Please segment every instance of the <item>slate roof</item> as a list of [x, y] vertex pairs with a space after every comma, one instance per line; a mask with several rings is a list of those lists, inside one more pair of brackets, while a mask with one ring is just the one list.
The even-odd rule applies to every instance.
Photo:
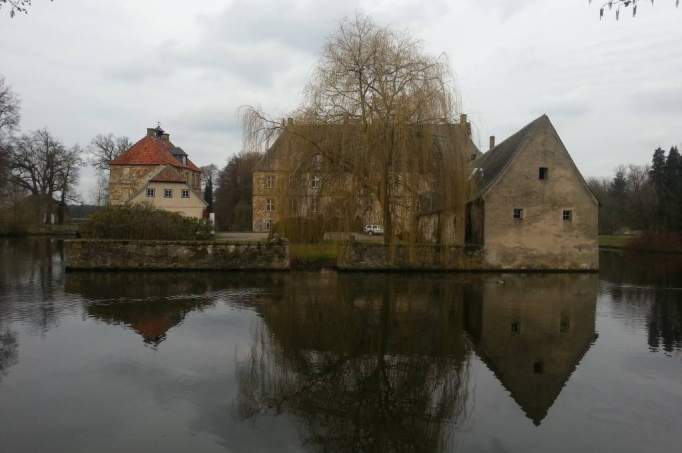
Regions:
[[165, 167], [162, 171], [149, 180], [152, 182], [183, 183], [186, 183], [186, 180], [171, 167]]
[[476, 173], [478, 177], [479, 189], [478, 197], [483, 195], [503, 172], [514, 157], [522, 147], [528, 138], [532, 137], [536, 131], [549, 122], [547, 115], [543, 115], [527, 125], [517, 132], [475, 160], [472, 166], [477, 169]]
[[111, 162], [111, 165], [171, 165], [177, 168], [188, 169], [195, 172], [200, 172], [200, 170], [194, 163], [187, 159], [187, 164], [183, 165], [179, 160], [175, 158], [171, 152], [175, 147], [171, 142], [160, 137], [150, 136], [145, 136], [131, 147], [130, 149], [123, 153]]

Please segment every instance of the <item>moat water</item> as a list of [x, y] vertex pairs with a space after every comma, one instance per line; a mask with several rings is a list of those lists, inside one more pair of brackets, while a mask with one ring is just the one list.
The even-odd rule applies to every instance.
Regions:
[[303, 451], [440, 452], [681, 452], [682, 412], [682, 256], [640, 255], [602, 252], [600, 274], [340, 274], [333, 272], [241, 273], [64, 273], [60, 241], [48, 239], [0, 240], [0, 452], [294, 452]]

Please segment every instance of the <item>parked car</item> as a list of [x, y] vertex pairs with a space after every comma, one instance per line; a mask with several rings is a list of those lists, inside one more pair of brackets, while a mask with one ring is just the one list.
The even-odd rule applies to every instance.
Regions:
[[367, 224], [369, 225], [365, 225], [363, 229], [366, 234], [373, 235], [382, 235], [384, 234], [384, 230], [382, 226], [373, 224]]

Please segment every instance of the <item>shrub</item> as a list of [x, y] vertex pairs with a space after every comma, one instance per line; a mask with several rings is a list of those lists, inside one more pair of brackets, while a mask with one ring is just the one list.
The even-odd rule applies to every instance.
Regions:
[[667, 252], [682, 252], [682, 232], [663, 231], [659, 232], [651, 231], [645, 233], [631, 241], [629, 245], [631, 249], [636, 250], [650, 251]]
[[[348, 225], [341, 219], [333, 217], [317, 216], [315, 217], [294, 217], [288, 218], [276, 223], [271, 230], [271, 234], [277, 234], [288, 239], [292, 243], [317, 243], [322, 242], [325, 232], [340, 232], [348, 230]], [[353, 224], [350, 229], [353, 231], [361, 231], [361, 226]]]
[[145, 204], [128, 206], [114, 206], [101, 209], [90, 215], [81, 225], [80, 232], [81, 236], [86, 238], [107, 239], [156, 240], [205, 240], [211, 237], [211, 227], [205, 220], [186, 217], [179, 214], [155, 208]]

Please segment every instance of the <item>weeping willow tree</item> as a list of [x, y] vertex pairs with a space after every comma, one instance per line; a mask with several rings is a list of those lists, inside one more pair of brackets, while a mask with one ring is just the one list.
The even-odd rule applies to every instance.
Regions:
[[282, 205], [289, 217], [316, 215], [323, 219], [338, 218], [337, 227], [343, 231], [351, 231], [360, 222], [383, 224], [385, 243], [392, 244], [397, 236], [412, 242], [418, 240], [418, 224], [419, 202], [421, 198], [437, 199], [439, 210], [461, 213], [468, 193], [467, 176], [467, 160], [470, 155], [468, 123], [457, 125], [458, 105], [447, 58], [425, 54], [420, 42], [405, 33], [378, 25], [368, 17], [359, 15], [352, 19], [345, 19], [323, 45], [320, 59], [306, 87], [304, 101], [288, 121], [275, 121], [256, 108], [243, 108], [242, 115], [246, 148], [259, 150], [272, 146], [286, 150], [277, 157], [287, 169], [288, 180], [280, 185]]

